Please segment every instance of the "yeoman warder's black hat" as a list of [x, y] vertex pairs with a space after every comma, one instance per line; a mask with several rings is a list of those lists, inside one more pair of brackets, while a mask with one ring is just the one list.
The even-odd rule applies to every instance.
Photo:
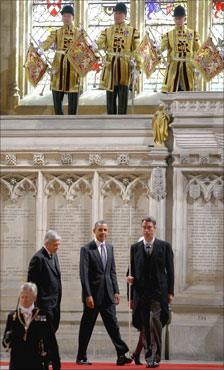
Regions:
[[125, 14], [126, 16], [127, 14], [127, 8], [125, 4], [121, 2], [119, 2], [119, 4], [118, 2], [114, 8], [114, 12], [120, 12]]
[[176, 17], [185, 17], [186, 15], [185, 8], [182, 6], [181, 5], [177, 6], [174, 10], [174, 12], [173, 16]]
[[62, 9], [61, 13], [62, 15], [65, 14], [70, 14], [74, 16], [74, 9], [73, 7], [69, 5], [65, 5]]

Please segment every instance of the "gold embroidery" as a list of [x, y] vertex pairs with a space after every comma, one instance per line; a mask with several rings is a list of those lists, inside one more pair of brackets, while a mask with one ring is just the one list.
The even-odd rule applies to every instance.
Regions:
[[18, 317], [18, 318], [20, 322], [24, 328], [25, 332], [23, 338], [24, 341], [28, 340], [27, 339], [27, 332], [32, 321], [34, 321], [37, 316], [39, 312], [39, 310], [38, 308], [32, 317], [29, 323], [28, 322], [28, 326], [25, 322], [23, 322], [21, 315], [21, 313], [19, 307], [17, 311]]

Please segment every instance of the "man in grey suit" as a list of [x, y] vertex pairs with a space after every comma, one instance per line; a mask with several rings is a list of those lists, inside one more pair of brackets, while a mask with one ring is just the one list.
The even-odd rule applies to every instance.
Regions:
[[82, 288], [82, 298], [84, 306], [79, 332], [79, 347], [76, 362], [80, 365], [91, 365], [87, 358], [87, 349], [98, 314], [100, 313], [106, 329], [115, 347], [117, 354], [117, 365], [124, 365], [133, 361], [124, 354], [129, 351], [126, 344], [121, 338], [118, 322], [116, 316], [116, 312], [115, 305], [118, 305], [120, 300], [119, 295], [119, 290], [117, 281], [115, 263], [113, 251], [113, 246], [105, 242], [108, 232], [108, 227], [105, 221], [96, 221], [93, 231], [96, 238], [80, 249], [80, 276]]
[[54, 331], [56, 332], [59, 326], [60, 318], [60, 305], [62, 293], [61, 281], [61, 277], [59, 263], [58, 258], [56, 253], [60, 245], [61, 238], [56, 231], [52, 230], [48, 230], [45, 236], [44, 241], [44, 245], [32, 258], [29, 265], [28, 272], [28, 281], [36, 284], [38, 289], [37, 304], [40, 309], [45, 310], [48, 314], [50, 318], [53, 325]]

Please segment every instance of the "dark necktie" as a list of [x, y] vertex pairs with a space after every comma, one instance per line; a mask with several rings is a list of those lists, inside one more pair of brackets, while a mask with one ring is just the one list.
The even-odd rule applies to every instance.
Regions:
[[51, 262], [53, 267], [55, 268], [55, 257], [52, 253], [50, 257], [51, 258]]
[[105, 270], [107, 261], [106, 253], [104, 244], [102, 244], [100, 245], [101, 249], [101, 257], [104, 270]]

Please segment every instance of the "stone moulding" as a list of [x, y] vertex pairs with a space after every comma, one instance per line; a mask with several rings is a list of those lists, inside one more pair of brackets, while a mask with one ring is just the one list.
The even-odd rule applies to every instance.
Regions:
[[194, 200], [198, 199], [201, 195], [205, 201], [208, 202], [210, 201], [212, 197], [218, 200], [222, 200], [224, 195], [223, 191], [224, 187], [224, 176], [222, 175], [218, 175], [212, 174], [214, 175], [188, 175], [187, 178], [188, 182], [185, 188], [185, 194], [187, 195]]

